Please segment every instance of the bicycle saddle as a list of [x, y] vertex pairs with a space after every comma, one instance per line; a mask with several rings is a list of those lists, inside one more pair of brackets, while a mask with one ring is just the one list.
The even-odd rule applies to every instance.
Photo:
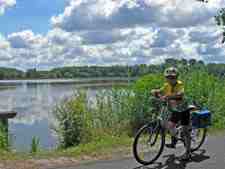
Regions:
[[190, 111], [198, 109], [197, 108], [197, 106], [193, 105], [188, 105], [187, 111]]
[[181, 113], [189, 111], [188, 112], [195, 110], [197, 110], [197, 107], [194, 105], [188, 105], [188, 107], [184, 110], [180, 111], [174, 110], [171, 111], [174, 112]]

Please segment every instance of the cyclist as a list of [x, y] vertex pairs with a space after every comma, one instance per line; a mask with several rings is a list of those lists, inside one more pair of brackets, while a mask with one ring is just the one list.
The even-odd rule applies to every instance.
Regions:
[[180, 120], [183, 129], [182, 133], [184, 134], [184, 138], [185, 148], [186, 148], [185, 153], [179, 158], [182, 160], [186, 160], [190, 159], [190, 158], [191, 136], [189, 131], [190, 125], [189, 126], [190, 120], [190, 113], [188, 112], [182, 112], [182, 114], [178, 112], [184, 105], [184, 85], [182, 81], [178, 80], [179, 73], [177, 69], [174, 67], [170, 67], [166, 69], [164, 73], [164, 77], [166, 78], [166, 83], [159, 89], [153, 89], [151, 92], [154, 96], [159, 97], [161, 100], [168, 101], [170, 109], [173, 110], [178, 110], [176, 111], [172, 111], [169, 119], [167, 123], [166, 122], [166, 127], [169, 131], [171, 135], [171, 144], [167, 144], [165, 145], [169, 148], [175, 148], [176, 146], [177, 141], [176, 136], [177, 132], [176, 125]]

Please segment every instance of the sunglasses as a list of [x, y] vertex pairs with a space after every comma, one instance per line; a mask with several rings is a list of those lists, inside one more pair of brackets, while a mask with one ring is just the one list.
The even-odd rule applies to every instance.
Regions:
[[170, 79], [177, 79], [176, 76], [168, 76], [165, 78]]

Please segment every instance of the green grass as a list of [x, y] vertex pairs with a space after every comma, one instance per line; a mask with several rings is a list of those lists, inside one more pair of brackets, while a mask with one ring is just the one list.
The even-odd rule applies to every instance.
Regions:
[[[133, 138], [129, 137], [130, 136], [125, 135], [118, 137], [109, 135], [105, 135], [98, 138], [97, 138], [91, 142], [86, 144], [80, 144], [79, 146], [73, 147], [66, 149], [46, 150], [41, 150], [34, 154], [32, 153], [21, 153], [2, 151], [0, 153], [0, 161], [8, 160], [9, 161], [25, 160], [34, 159], [49, 159], [63, 157], [67, 157], [74, 158], [79, 161], [82, 162], [83, 157], [88, 157], [89, 160], [85, 160], [85, 162], [99, 159], [118, 158], [123, 157], [132, 156], [132, 148]], [[224, 134], [224, 129], [220, 129], [220, 130], [214, 128], [210, 128], [209, 131], [209, 135], [215, 136], [218, 135]], [[166, 138], [169, 139], [170, 137]]]
[[[132, 148], [133, 138], [130, 137], [126, 135], [117, 136], [105, 135], [100, 137], [96, 137], [95, 139], [90, 142], [85, 144], [81, 144], [78, 146], [65, 149], [60, 148], [55, 150], [41, 150], [35, 153], [23, 153], [3, 151], [0, 152], [0, 161], [21, 161], [33, 159], [39, 160], [40, 159], [50, 160], [51, 159], [56, 159], [60, 157], [71, 158], [77, 159], [79, 163], [92, 161], [100, 159], [104, 159], [119, 158], [130, 156], [132, 157]], [[212, 136], [224, 134], [224, 129], [220, 129], [220, 130], [214, 128], [210, 128], [209, 131], [209, 135], [213, 135]], [[171, 137], [167, 137], [168, 140]], [[86, 157], [85, 160], [84, 159], [83, 161], [84, 157]]]
[[41, 150], [40, 145], [40, 139], [39, 138], [34, 136], [33, 138], [32, 136], [32, 141], [30, 147], [30, 153], [36, 153]]
[[78, 159], [82, 159], [83, 156], [87, 156], [91, 158], [97, 158], [95, 157], [102, 158], [112, 156], [113, 156], [113, 154], [124, 153], [125, 154], [130, 153], [131, 145], [132, 147], [133, 138], [124, 135], [124, 136], [117, 137], [108, 135], [107, 135], [97, 138], [91, 142], [86, 144], [80, 144], [79, 146], [73, 147], [66, 149], [46, 150], [41, 150], [35, 153], [25, 153], [2, 151], [0, 153], [0, 161], [3, 160], [14, 160], [12, 161], [19, 160], [40, 159], [46, 159], [62, 157], [72, 157]]
[[117, 151], [122, 148], [127, 148], [131, 147], [132, 143], [132, 138], [131, 138], [127, 136], [116, 137], [114, 136], [105, 136], [86, 144], [81, 144], [77, 147], [75, 147], [64, 150], [61, 151], [62, 154], [68, 156], [75, 157], [84, 155], [97, 156], [95, 155], [102, 156], [107, 155]]

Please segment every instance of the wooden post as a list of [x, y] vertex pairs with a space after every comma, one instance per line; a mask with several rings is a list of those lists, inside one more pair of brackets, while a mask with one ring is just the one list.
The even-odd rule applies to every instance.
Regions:
[[8, 130], [8, 119], [13, 118], [17, 115], [17, 112], [12, 111], [8, 111], [6, 112], [0, 112], [0, 123], [2, 128], [1, 129], [2, 131], [1, 132], [5, 135], [6, 139], [6, 144], [8, 148], [9, 145], [9, 139], [8, 135], [9, 137]]

